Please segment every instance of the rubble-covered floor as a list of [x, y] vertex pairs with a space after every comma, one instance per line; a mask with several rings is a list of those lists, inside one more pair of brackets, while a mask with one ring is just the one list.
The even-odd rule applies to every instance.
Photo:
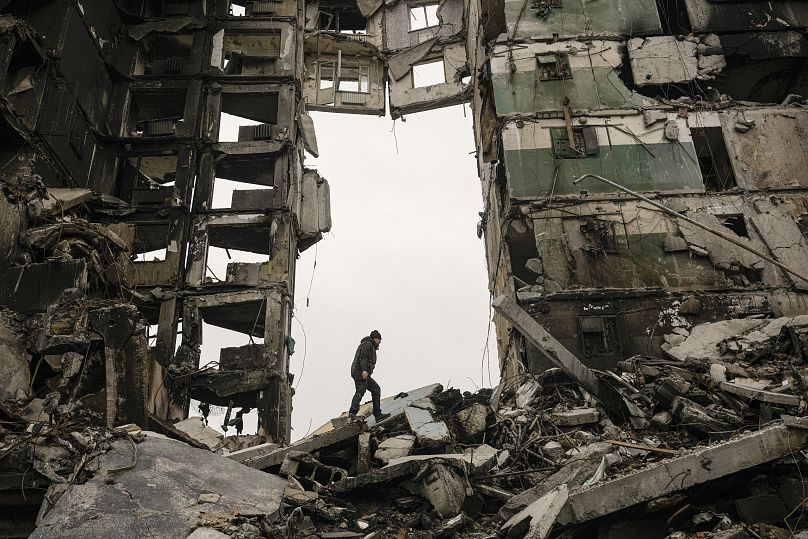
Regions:
[[[190, 420], [166, 436], [130, 426], [111, 430], [88, 426], [78, 413], [27, 421], [18, 415], [5, 418], [0, 459], [7, 496], [15, 492], [8, 478], [23, 477], [33, 503], [41, 504], [33, 537], [162, 537], [315, 538], [560, 537], [780, 538], [808, 536], [805, 514], [808, 428], [803, 394], [808, 367], [808, 319], [801, 318], [736, 320], [690, 328], [671, 336], [666, 358], [631, 357], [611, 371], [586, 370], [631, 403], [632, 414], [621, 418], [559, 367], [537, 375], [527, 374], [473, 394], [434, 384], [383, 399], [383, 410], [392, 416], [378, 424], [373, 420], [350, 422], [345, 413], [291, 446], [256, 444], [252, 436], [215, 441], [200, 420]], [[359, 415], [370, 415], [367, 403]]]

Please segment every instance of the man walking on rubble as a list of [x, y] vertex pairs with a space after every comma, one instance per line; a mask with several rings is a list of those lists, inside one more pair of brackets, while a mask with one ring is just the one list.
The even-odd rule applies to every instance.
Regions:
[[356, 415], [359, 409], [360, 403], [366, 391], [370, 391], [372, 397], [373, 413], [377, 423], [389, 417], [391, 414], [383, 414], [380, 405], [381, 388], [371, 376], [374, 370], [377, 358], [377, 351], [382, 339], [379, 330], [372, 330], [370, 335], [362, 339], [356, 351], [351, 367], [351, 376], [355, 383], [355, 393], [349, 409], [350, 420], [357, 420]]

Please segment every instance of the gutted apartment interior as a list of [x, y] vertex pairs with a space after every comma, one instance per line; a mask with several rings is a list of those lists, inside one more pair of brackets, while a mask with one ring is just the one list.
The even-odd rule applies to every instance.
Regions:
[[[717, 320], [750, 316], [790, 316], [805, 312], [806, 253], [805, 136], [805, 48], [806, 5], [792, 2], [717, 2], [686, 0], [675, 2], [621, 2], [621, 11], [611, 2], [504, 2], [504, 16], [480, 20], [479, 41], [469, 63], [476, 74], [474, 99], [475, 129], [486, 210], [483, 214], [491, 290], [514, 298], [560, 342], [589, 365], [605, 369], [632, 355], [662, 356], [674, 330]], [[550, 365], [500, 317], [498, 325], [501, 359], [506, 373], [539, 372]], [[733, 238], [743, 246], [734, 245], [688, 222], [685, 217]], [[639, 193], [676, 212], [663, 211], [630, 193]], [[761, 253], [794, 271], [787, 271], [754, 253]]]
[[[801, 0], [117, 0], [0, 0], [0, 375], [0, 434], [24, 424], [21, 438], [0, 439], [0, 537], [26, 537], [41, 523], [48, 532], [65, 512], [47, 512], [69, 485], [37, 452], [60, 451], [47, 444], [21, 455], [60, 429], [133, 424], [200, 447], [199, 439], [178, 427], [218, 406], [225, 411], [222, 440], [234, 461], [290, 477], [280, 488], [287, 513], [260, 537], [292, 537], [313, 519], [330, 527], [321, 537], [384, 537], [389, 516], [365, 516], [330, 495], [370, 487], [375, 501], [420, 516], [399, 524], [441, 537], [464, 537], [457, 529], [478, 527], [476, 537], [601, 537], [626, 537], [651, 520], [655, 530], [672, 528], [700, 502], [658, 519], [691, 498], [666, 497], [693, 485], [665, 475], [650, 493], [602, 481], [608, 455], [592, 452], [592, 429], [634, 451], [671, 456], [670, 439], [678, 450], [725, 438], [743, 425], [727, 409], [758, 426], [806, 410], [798, 395], [802, 367], [767, 366], [792, 356], [805, 359], [808, 294], [808, 6]], [[293, 383], [291, 373], [296, 258], [331, 230], [330, 185], [303, 160], [319, 151], [310, 111], [389, 116], [393, 118], [470, 102], [484, 207], [477, 230], [485, 247], [503, 384], [492, 394], [463, 395], [431, 385], [384, 401], [393, 423], [333, 421], [289, 449]], [[805, 502], [790, 460], [763, 471], [755, 466], [793, 453], [791, 443], [804, 445], [805, 420], [797, 418], [715, 450], [720, 467], [742, 455], [763, 459], [726, 472], [740, 485], [765, 475], [779, 494], [750, 492], [769, 512], [733, 509], [742, 522], [797, 522], [789, 509]], [[195, 493], [177, 513], [196, 508], [190, 530], [205, 524], [238, 537], [259, 537], [228, 529], [277, 517], [272, 511], [234, 509], [218, 524], [206, 511], [211, 492]], [[695, 486], [718, 476], [710, 458], [680, 457]], [[697, 366], [693, 339], [722, 348], [718, 363]], [[715, 364], [740, 381], [753, 370], [770, 378], [744, 387], [714, 373]], [[538, 502], [550, 524], [511, 520]], [[757, 350], [750, 342], [770, 329], [773, 349]], [[105, 470], [105, 485], [114, 490], [125, 466]], [[69, 446], [103, 453], [74, 431]], [[258, 430], [242, 434], [246, 414], [258, 415]], [[702, 534], [707, 517], [695, 512], [693, 532]], [[226, 465], [220, 475], [234, 474], [248, 492], [252, 484]], [[391, 467], [390, 453], [417, 458]], [[73, 506], [78, 527], [94, 521]], [[136, 445], [133, 429], [115, 443]], [[734, 490], [714, 481], [703, 492]], [[640, 500], [648, 503], [636, 514], [623, 511]], [[433, 505], [429, 513], [412, 500], [421, 496]], [[222, 332], [241, 345], [223, 347]], [[664, 371], [663, 383], [643, 385]]]
[[[291, 398], [288, 359], [294, 346], [290, 334], [296, 254], [317, 242], [330, 227], [328, 182], [303, 168], [304, 149], [316, 153], [316, 138], [298, 91], [303, 42], [295, 27], [303, 12], [302, 2], [142, 1], [94, 2], [58, 0], [46, 2], [2, 2], [2, 77], [3, 236], [3, 305], [24, 326], [15, 326], [15, 339], [32, 338], [27, 352], [33, 373], [41, 357], [80, 354], [95, 359], [84, 366], [86, 410], [110, 425], [131, 421], [168, 425], [189, 415], [191, 401], [238, 410], [258, 410], [259, 435], [277, 442], [289, 441]], [[248, 365], [232, 360], [200, 369], [203, 322], [229, 328], [259, 342], [258, 360]], [[68, 399], [65, 387], [29, 376], [18, 397]], [[124, 354], [137, 366], [131, 376], [105, 382], [105, 369], [122, 359], [111, 342], [129, 336]], [[207, 270], [209, 250], [221, 249], [229, 259], [227, 270], [214, 277]], [[230, 205], [214, 208], [213, 197], [219, 181], [231, 185]], [[110, 396], [134, 388], [147, 396], [126, 407]], [[99, 333], [92, 323], [113, 312], [118, 325]], [[239, 259], [244, 253], [262, 256], [260, 264]]]

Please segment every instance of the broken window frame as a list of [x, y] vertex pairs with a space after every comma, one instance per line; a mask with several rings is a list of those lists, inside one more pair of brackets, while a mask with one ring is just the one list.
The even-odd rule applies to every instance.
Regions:
[[[572, 70], [569, 60], [569, 55], [561, 53], [552, 53], [548, 54], [536, 54], [536, 74], [539, 81], [567, 80], [573, 78]], [[543, 58], [551, 58], [550, 60], [542, 61]]]
[[[737, 180], [728, 151], [722, 128], [717, 126], [700, 126], [690, 128], [695, 154], [694, 158], [698, 164], [706, 192], [722, 192], [737, 188]], [[726, 161], [724, 168], [725, 175], [721, 178], [721, 172], [718, 165], [718, 157]], [[718, 151], [722, 154], [717, 156], [714, 147]]]
[[[551, 140], [551, 148], [555, 159], [576, 159], [594, 157], [599, 154], [599, 147], [596, 130], [595, 126], [574, 126], [569, 128], [563, 127], [553, 127], [549, 128]], [[571, 147], [569, 143], [569, 130], [572, 130], [575, 147]]]
[[[609, 314], [587, 315], [577, 316], [578, 333], [583, 353], [588, 357], [621, 356], [628, 350], [628, 341], [623, 314]], [[590, 331], [585, 320], [599, 320], [600, 331]], [[599, 343], [600, 348], [594, 348], [589, 345]], [[600, 335], [600, 342], [597, 343], [597, 339], [596, 335]]]
[[615, 221], [593, 217], [587, 217], [581, 221], [579, 226], [581, 233], [590, 245], [582, 246], [581, 250], [588, 254], [601, 255], [618, 254], [620, 250], [616, 227], [618, 223]]
[[[418, 32], [427, 29], [436, 28], [441, 25], [441, 21], [438, 15], [440, 4], [436, 2], [435, 3], [413, 4], [408, 5], [407, 8], [409, 27], [409, 32]], [[421, 10], [422, 13], [424, 26], [415, 27], [417, 19], [414, 16], [414, 12]], [[434, 6], [435, 10], [433, 14], [426, 9]], [[433, 23], [430, 25], [430, 15], [435, 15], [434, 16]]]

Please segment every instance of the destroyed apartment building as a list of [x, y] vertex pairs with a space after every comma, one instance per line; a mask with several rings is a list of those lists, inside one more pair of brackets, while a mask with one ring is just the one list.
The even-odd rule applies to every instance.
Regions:
[[[0, 537], [387, 538], [599, 537], [744, 538], [807, 537], [808, 418], [808, 5], [800, 0], [107, 0], [0, 0], [0, 273]], [[384, 398], [382, 410], [392, 416], [377, 425], [366, 404], [355, 423], [344, 414], [292, 444], [291, 332], [297, 255], [318, 242], [331, 226], [328, 182], [303, 164], [305, 155], [319, 153], [310, 111], [402, 116], [460, 103], [471, 103], [484, 207], [477, 233], [484, 239], [502, 382], [472, 394], [433, 384]], [[240, 334], [251, 344], [218, 350], [203, 338], [210, 325]], [[205, 425], [210, 406], [225, 408], [224, 435]], [[243, 434], [242, 416], [258, 414], [258, 432]]]

